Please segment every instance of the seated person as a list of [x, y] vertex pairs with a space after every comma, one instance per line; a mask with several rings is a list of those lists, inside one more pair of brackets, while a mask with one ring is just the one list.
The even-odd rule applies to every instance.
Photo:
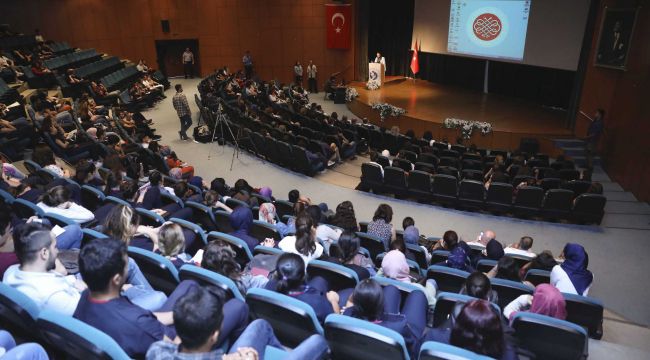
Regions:
[[587, 269], [589, 261], [588, 255], [583, 246], [573, 243], [567, 243], [564, 248], [560, 256], [565, 261], [560, 265], [555, 265], [552, 269], [550, 277], [550, 283], [564, 293], [575, 294], [584, 296], [588, 296], [589, 289], [593, 283], [594, 275]]
[[[172, 310], [176, 302], [187, 293], [199, 287], [198, 283], [186, 280], [180, 283], [162, 307], [156, 313], [143, 309], [121, 295], [120, 291], [124, 285], [127, 277], [128, 261], [126, 245], [121, 241], [113, 239], [96, 239], [90, 241], [81, 251], [79, 258], [80, 273], [88, 285], [88, 291], [84, 292], [74, 313], [74, 317], [104, 332], [115, 340], [130, 357], [143, 357], [152, 343], [162, 340], [176, 340]], [[247, 306], [239, 300], [231, 299], [223, 307], [225, 316], [217, 346], [227, 339], [234, 341], [241, 333], [247, 324], [248, 312]]]
[[533, 258], [537, 255], [533, 252], [529, 250], [533, 247], [533, 238], [529, 236], [523, 236], [518, 243], [512, 244], [503, 249], [505, 254], [511, 254], [523, 256]]
[[190, 178], [194, 176], [194, 167], [182, 161], [177, 157], [176, 153], [172, 151], [166, 158], [166, 161], [170, 169], [175, 168], [180, 168], [184, 178]]
[[288, 226], [282, 222], [278, 220], [278, 219], [275, 207], [272, 203], [268, 202], [260, 205], [258, 215], [258, 220], [271, 225], [278, 231], [281, 237], [285, 237], [288, 232]]
[[268, 281], [266, 288], [294, 298], [304, 302], [312, 307], [319, 321], [322, 323], [329, 314], [336, 313], [340, 313], [339, 300], [339, 295], [333, 291], [328, 291], [327, 281], [320, 277], [314, 277], [308, 283], [306, 280], [306, 265], [302, 258], [296, 254], [284, 253], [278, 259], [276, 267], [275, 277]]
[[78, 223], [85, 223], [94, 219], [94, 214], [89, 210], [71, 200], [71, 192], [66, 186], [56, 186], [51, 188], [41, 196], [40, 202], [36, 205], [46, 213], [51, 213], [60, 215], [68, 218]]
[[204, 249], [201, 265], [204, 269], [210, 270], [222, 275], [232, 280], [237, 286], [241, 294], [245, 295], [250, 288], [264, 288], [269, 279], [262, 275], [254, 275], [246, 270], [242, 271], [241, 267], [236, 260], [236, 254], [229, 244], [223, 241], [215, 240], [207, 244]]
[[363, 280], [375, 275], [376, 271], [371, 260], [360, 253], [360, 240], [354, 232], [346, 232], [348, 231], [342, 233], [337, 244], [339, 250], [338, 257], [330, 257], [328, 260], [342, 265], [354, 271], [358, 275], [359, 280]]
[[415, 359], [419, 350], [420, 340], [423, 336], [426, 325], [427, 299], [422, 291], [412, 291], [406, 298], [401, 306], [402, 299], [400, 291], [393, 285], [383, 287], [373, 279], [365, 279], [358, 284], [346, 304], [344, 315], [350, 316], [380, 325], [395, 331], [403, 336], [409, 352]]
[[169, 259], [176, 268], [179, 269], [186, 264], [196, 265], [191, 256], [185, 252], [185, 238], [181, 226], [175, 223], [169, 222], [165, 222], [158, 230], [158, 235], [157, 233], [158, 240], [157, 244], [159, 253], [163, 256]]
[[297, 217], [295, 221], [295, 235], [286, 236], [276, 245], [285, 252], [296, 254], [300, 256], [306, 265], [310, 260], [320, 258], [324, 252], [323, 246], [316, 239], [315, 228], [313, 218], [305, 212], [301, 212]]
[[566, 304], [564, 297], [557, 288], [549, 284], [540, 284], [536, 287], [533, 295], [521, 295], [514, 300], [504, 308], [503, 313], [507, 319], [511, 320], [517, 312], [525, 311], [552, 317], [565, 321], [567, 315]]
[[[271, 326], [266, 320], [258, 319], [249, 324], [243, 332], [230, 348], [228, 356], [216, 345], [221, 331], [224, 314], [221, 290], [210, 286], [205, 288], [196, 287], [186, 295], [180, 298], [173, 308], [173, 321], [180, 344], [168, 341], [159, 341], [152, 344], [146, 354], [146, 360], [167, 360], [191, 358], [199, 358], [221, 360], [264, 359], [265, 346], [270, 346], [285, 350], [274, 334]], [[314, 360], [323, 358], [328, 349], [327, 343], [321, 335], [312, 335], [282, 358], [290, 360]]]
[[15, 248], [15, 252], [20, 264], [10, 266], [4, 273], [3, 282], [21, 292], [31, 299], [42, 310], [46, 309], [59, 312], [68, 315], [72, 315], [78, 303], [81, 291], [85, 289], [85, 284], [74, 276], [69, 275], [61, 263], [57, 260], [58, 250], [56, 246], [56, 239], [49, 228], [37, 223], [30, 223], [17, 228], [14, 232], [13, 241]]
[[248, 246], [251, 253], [256, 246], [260, 244], [259, 240], [250, 235], [249, 231], [253, 223], [253, 214], [250, 208], [243, 206], [239, 206], [232, 211], [229, 216], [231, 226], [234, 230], [229, 234], [244, 241]]
[[425, 337], [425, 341], [434, 341], [448, 344], [462, 348], [479, 354], [488, 356], [492, 358], [504, 360], [518, 359], [515, 349], [505, 334], [503, 326], [499, 315], [495, 309], [488, 301], [482, 300], [473, 300], [463, 306], [451, 330], [445, 329], [434, 329], [428, 332]]
[[229, 207], [220, 201], [219, 200], [220, 196], [218, 192], [213, 190], [209, 190], [204, 192], [204, 196], [203, 203], [204, 204], [212, 209], [213, 211], [222, 210], [229, 214], [234, 211]]
[[82, 79], [76, 76], [73, 69], [67, 69], [66, 71], [66, 75], [65, 79], [68, 84], [72, 85], [82, 83], [83, 81]]

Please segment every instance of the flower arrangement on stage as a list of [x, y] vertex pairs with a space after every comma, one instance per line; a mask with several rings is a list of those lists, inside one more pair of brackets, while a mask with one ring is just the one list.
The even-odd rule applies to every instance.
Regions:
[[401, 115], [406, 113], [405, 109], [394, 106], [387, 103], [372, 103], [372, 109], [380, 111], [380, 117], [382, 122], [389, 116], [395, 117], [399, 117]]
[[376, 81], [371, 81], [370, 79], [366, 84], [366, 88], [369, 90], [375, 90], [379, 89], [380, 86], [379, 85]]
[[454, 129], [460, 128], [462, 136], [465, 140], [470, 138], [474, 130], [480, 130], [482, 135], [486, 135], [492, 132], [492, 125], [486, 122], [472, 121], [465, 120], [453, 118], [446, 118], [443, 123], [443, 128]]
[[346, 90], [345, 98], [346, 102], [350, 102], [360, 95], [358, 94], [356, 89], [352, 87], [348, 87]]

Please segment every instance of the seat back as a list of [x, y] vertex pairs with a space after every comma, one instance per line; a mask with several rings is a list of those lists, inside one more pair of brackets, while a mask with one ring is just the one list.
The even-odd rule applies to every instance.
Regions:
[[272, 225], [262, 221], [258, 220], [254, 220], [249, 232], [250, 235], [257, 239], [261, 242], [268, 238], [274, 239], [277, 242], [281, 240], [282, 238], [278, 230]]
[[310, 336], [314, 334], [323, 334], [323, 329], [318, 321], [315, 313], [312, 307], [306, 303], [288, 296], [275, 292], [258, 288], [251, 288], [246, 295], [246, 302], [249, 306], [251, 318], [256, 319], [261, 318], [267, 320], [273, 328], [275, 334], [282, 344], [293, 348]]
[[486, 202], [488, 204], [496, 204], [503, 205], [508, 207], [512, 205], [512, 201], [513, 187], [511, 184], [494, 182], [495, 183], [491, 183], [487, 191]]
[[552, 189], [547, 191], [543, 201], [542, 210], [552, 215], [568, 214], [571, 208], [573, 199], [573, 193], [571, 190], [559, 189]]
[[593, 222], [600, 224], [604, 215], [604, 208], [606, 204], [606, 199], [603, 195], [595, 194], [580, 194], [575, 200], [572, 211], [573, 219], [579, 221], [588, 223]]
[[217, 226], [213, 211], [206, 205], [191, 201], [186, 201], [185, 206], [192, 209], [192, 218], [191, 218], [193, 222], [200, 225], [202, 229], [208, 232], [213, 231], [217, 231]]
[[317, 260], [311, 260], [307, 266], [307, 273], [310, 279], [317, 276], [323, 277], [328, 283], [330, 289], [336, 291], [348, 288], [355, 288], [359, 281], [358, 276], [356, 272], [344, 266], [330, 262]]
[[392, 330], [377, 324], [347, 316], [334, 314], [328, 316], [325, 322], [325, 336], [328, 342], [333, 359], [363, 360], [370, 359], [396, 359], [409, 360], [409, 355], [402, 335]]
[[586, 328], [590, 337], [596, 339], [601, 339], [603, 335], [603, 316], [604, 308], [603, 303], [596, 299], [579, 295], [563, 293], [566, 304], [567, 316], [566, 320], [570, 322]]
[[368, 234], [364, 232], [358, 232], [355, 234], [359, 237], [361, 246], [369, 251], [371, 259], [376, 259], [377, 255], [382, 254], [380, 253], [386, 252], [386, 248], [384, 242], [380, 239], [372, 235]]
[[434, 311], [433, 323], [434, 327], [438, 327], [444, 324], [449, 318], [453, 311], [456, 304], [464, 304], [471, 301], [477, 299], [470, 296], [462, 294], [447, 292], [439, 292], [436, 296], [436, 303]]
[[397, 167], [385, 167], [384, 170], [384, 181], [385, 185], [390, 187], [394, 190], [404, 189], [405, 191], [407, 185], [406, 180], [406, 175], [405, 170]]
[[234, 231], [234, 230], [230, 224], [230, 221], [229, 214], [224, 211], [215, 211], [214, 214], [215, 221], [217, 225], [218, 231], [225, 233], [229, 233]]
[[56, 225], [63, 227], [70, 225], [75, 225], [76, 223], [75, 221], [62, 215], [54, 213], [44, 213], [43, 218], [47, 219], [53, 226]]
[[462, 359], [469, 360], [490, 360], [492, 358], [474, 353], [468, 350], [451, 345], [432, 341], [428, 341], [423, 343], [420, 349], [419, 358], [421, 360], [458, 360]]
[[540, 209], [544, 195], [544, 191], [542, 188], [531, 186], [524, 186], [518, 190], [517, 195], [514, 202], [514, 207], [520, 211], [531, 212], [536, 212]]
[[33, 216], [43, 216], [44, 212], [41, 208], [38, 207], [34, 204], [28, 201], [23, 199], [17, 198], [11, 204], [13, 212], [18, 218], [23, 219], [27, 219]]
[[430, 263], [431, 265], [435, 265], [441, 262], [443, 262], [447, 260], [450, 253], [449, 251], [445, 250], [435, 250], [431, 252], [431, 256]]
[[513, 300], [522, 295], [532, 295], [535, 289], [520, 282], [518, 282], [497, 278], [493, 278], [489, 280], [491, 281], [492, 289], [498, 293], [499, 297], [498, 305], [503, 308], [509, 304]]
[[291, 215], [295, 212], [293, 208], [294, 204], [288, 201], [282, 200], [275, 200], [274, 203], [276, 210], [276, 214], [281, 218], [286, 215]]
[[531, 269], [527, 271], [525, 275], [524, 280], [525, 281], [531, 282], [532, 284], [536, 286], [543, 283], [550, 283], [550, 271], [547, 271], [539, 269]]
[[93, 187], [88, 185], [82, 185], [81, 188], [81, 198], [82, 206], [89, 210], [94, 212], [95, 210], [103, 204], [105, 197], [104, 193]]
[[496, 260], [488, 259], [480, 259], [477, 263], [476, 270], [481, 272], [486, 273], [493, 269], [497, 264], [498, 263]]
[[153, 288], [157, 290], [162, 291], [168, 295], [172, 293], [179, 283], [179, 278], [177, 269], [170, 260], [158, 254], [140, 248], [129, 246], [128, 251], [129, 257], [133, 258], [142, 272], [145, 276]]
[[36, 320], [39, 314], [39, 308], [30, 298], [18, 290], [4, 283], [0, 282], [0, 321], [6, 329], [19, 332], [23, 335], [33, 335], [33, 332], [36, 327]]
[[426, 257], [426, 253], [424, 249], [418, 245], [416, 245], [408, 243], [406, 247], [409, 252], [414, 255], [415, 259], [416, 263], [417, 262], [421, 269], [426, 269], [429, 265], [429, 264]]
[[512, 326], [515, 330], [515, 335], [519, 342], [519, 348], [532, 354], [535, 358], [542, 359], [575, 360], [586, 358], [588, 339], [586, 331], [578, 325], [569, 322], [538, 314], [527, 312], [517, 312], [512, 319]]
[[244, 269], [248, 263], [252, 260], [253, 256], [247, 244], [242, 240], [234, 236], [219, 232], [213, 231], [207, 234], [207, 238], [208, 242], [214, 240], [221, 240], [229, 244], [231, 248], [235, 251], [236, 255], [236, 259], [239, 264]]
[[433, 176], [433, 191], [434, 195], [441, 195], [449, 197], [456, 197], [458, 192], [458, 184], [457, 180], [454, 176], [441, 174], [437, 174]]
[[414, 284], [401, 281], [382, 276], [374, 276], [372, 279], [378, 283], [383, 286], [395, 286], [400, 292], [403, 302], [409, 294], [414, 291], [423, 291], [422, 287], [420, 287]]
[[485, 196], [485, 187], [481, 181], [473, 180], [461, 180], [459, 186], [459, 199], [464, 205], [468, 205], [473, 204], [476, 206], [481, 206], [484, 200]]
[[45, 310], [39, 314], [36, 327], [46, 341], [58, 350], [64, 352], [68, 358], [80, 359], [128, 360], [130, 358], [112, 337], [97, 329], [85, 323], [70, 316], [63, 315], [57, 312]]
[[135, 212], [139, 215], [140, 219], [140, 223], [145, 226], [160, 227], [166, 220], [160, 215], [150, 210], [142, 208], [134, 208]]
[[435, 280], [438, 286], [439, 291], [458, 293], [464, 284], [467, 277], [470, 276], [468, 272], [443, 266], [431, 265], [427, 270], [427, 278]]
[[244, 297], [235, 283], [230, 279], [218, 273], [189, 264], [184, 264], [179, 271], [179, 277], [180, 281], [187, 280], [193, 280], [197, 282], [202, 286], [211, 285], [221, 289], [226, 293], [227, 299], [235, 298], [245, 302]]
[[381, 170], [378, 166], [368, 163], [363, 163], [361, 169], [362, 174], [361, 177], [361, 181], [371, 187], [374, 185], [383, 185], [383, 178]]

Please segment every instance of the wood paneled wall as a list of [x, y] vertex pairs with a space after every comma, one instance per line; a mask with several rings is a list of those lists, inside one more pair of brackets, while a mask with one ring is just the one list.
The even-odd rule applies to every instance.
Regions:
[[[650, 44], [648, 40], [650, 35], [650, 0], [603, 0], [601, 2], [591, 51], [580, 104], [580, 108], [591, 116], [597, 108], [602, 108], [606, 111], [605, 124], [605, 131], [600, 144], [600, 154], [604, 159], [607, 173], [626, 190], [632, 192], [640, 201], [650, 201]], [[625, 8], [641, 6], [638, 16], [627, 65], [627, 71], [622, 71], [593, 66], [599, 34], [601, 21], [606, 6], [613, 8]], [[580, 115], [576, 122], [575, 134], [579, 137], [585, 137], [590, 122]]]
[[[246, 50], [250, 50], [258, 73], [263, 79], [276, 79], [287, 82], [293, 78], [293, 65], [297, 60], [305, 64], [312, 59], [319, 69], [319, 87], [323, 84], [328, 74], [348, 68], [343, 75], [348, 81], [354, 79], [354, 38], [350, 50], [326, 49], [325, 6], [327, 0], [86, 0], [3, 0], [0, 13], [0, 23], [9, 23], [12, 28], [25, 33], [31, 33], [38, 27], [47, 39], [68, 41], [73, 46], [84, 48], [93, 47], [100, 51], [136, 61], [142, 58], [154, 67], [156, 63], [155, 40], [197, 38], [199, 42], [201, 62], [201, 74], [205, 75], [226, 64], [231, 70], [242, 69], [241, 58]], [[164, 19], [169, 20], [171, 32], [163, 34], [160, 23]]]

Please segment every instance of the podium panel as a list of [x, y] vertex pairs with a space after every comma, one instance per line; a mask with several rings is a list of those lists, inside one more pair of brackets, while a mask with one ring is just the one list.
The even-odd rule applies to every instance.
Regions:
[[369, 63], [369, 82], [374, 82], [379, 88], [384, 82], [384, 78], [385, 74], [384, 69], [384, 65], [380, 63], [376, 63], [372, 62], [373, 63]]

